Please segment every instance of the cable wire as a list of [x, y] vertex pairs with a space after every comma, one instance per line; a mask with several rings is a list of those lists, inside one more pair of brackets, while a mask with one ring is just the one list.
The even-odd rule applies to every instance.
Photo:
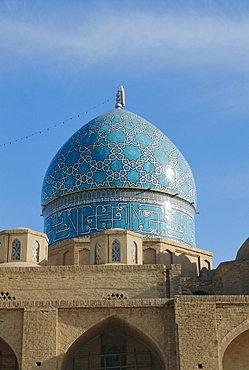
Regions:
[[97, 104], [89, 109], [84, 111], [77, 114], [58, 123], [30, 134], [28, 135], [26, 135], [17, 139], [6, 142], [2, 144], [0, 144], [0, 147], [3, 146], [9, 145], [22, 140], [27, 139], [34, 136], [38, 134], [42, 134], [44, 132], [59, 126], [63, 124], [67, 123], [67, 122], [79, 117], [84, 114], [88, 114], [88, 112], [98, 107], [99, 106], [104, 104], [110, 101], [111, 98], [109, 98], [102, 102]]

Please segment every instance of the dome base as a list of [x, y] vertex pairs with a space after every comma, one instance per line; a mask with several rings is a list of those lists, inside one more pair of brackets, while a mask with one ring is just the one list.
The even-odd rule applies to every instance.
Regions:
[[185, 243], [191, 246], [195, 246], [195, 235], [194, 224], [195, 210], [193, 206], [183, 199], [166, 194], [148, 190], [120, 189], [105, 189], [81, 192], [62, 197], [52, 202], [44, 209], [45, 227], [45, 231], [49, 238], [49, 247], [62, 241], [79, 237], [87, 237], [95, 233], [115, 228], [127, 229], [149, 237], [156, 236], [166, 238], [173, 241]]

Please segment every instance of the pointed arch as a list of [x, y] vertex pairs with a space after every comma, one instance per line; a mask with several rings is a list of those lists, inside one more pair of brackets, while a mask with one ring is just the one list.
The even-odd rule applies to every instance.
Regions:
[[[139, 369], [143, 369], [142, 365], [143, 359], [146, 364], [146, 369], [148, 369], [148, 362], [152, 358], [151, 370], [165, 370], [163, 356], [158, 347], [150, 337], [139, 329], [126, 321], [114, 315], [112, 315], [90, 328], [77, 339], [73, 343], [65, 354], [62, 365], [62, 370], [74, 370], [73, 364], [76, 358], [78, 359], [89, 356], [84, 364], [86, 370], [95, 368], [90, 365], [85, 365], [98, 360], [98, 364], [95, 362], [95, 366], [103, 367], [103, 369], [109, 369], [106, 359], [110, 356], [113, 356], [114, 365], [118, 366], [123, 365], [122, 369], [128, 369], [135, 356], [138, 358], [135, 360], [140, 362]], [[116, 352], [110, 352], [109, 354], [103, 351], [103, 343], [107, 348], [108, 344], [108, 336], [115, 338], [113, 342], [111, 342], [108, 348], [112, 350], [115, 348]], [[118, 333], [122, 333], [122, 338], [119, 343], [117, 343]], [[114, 364], [116, 356], [120, 356], [120, 362]], [[124, 348], [124, 335], [127, 339], [125, 350]], [[123, 345], [122, 352], [117, 351], [116, 349]], [[104, 365], [102, 361], [106, 361]]]
[[222, 369], [225, 370], [232, 370], [234, 369], [239, 370], [243, 370], [247, 368], [248, 368], [249, 358], [248, 348], [249, 346], [249, 330], [247, 329], [238, 335], [231, 341], [230, 342], [226, 348], [226, 349], [222, 358]]
[[87, 248], [83, 248], [83, 249], [79, 251], [79, 265], [90, 265], [90, 250]]
[[225, 335], [221, 341], [220, 351], [221, 357], [222, 358], [227, 348], [232, 341], [238, 336], [242, 333], [247, 330], [249, 330], [249, 318], [242, 322], [242, 323], [235, 327]]
[[156, 264], [156, 250], [153, 248], [149, 248], [151, 247], [147, 248], [143, 251], [143, 263], [146, 264]]
[[16, 355], [13, 349], [7, 342], [7, 341], [0, 337], [0, 362], [1, 366], [0, 368], [12, 370], [17, 370], [19, 369], [18, 360]]
[[72, 251], [68, 250], [64, 253], [63, 254], [63, 265], [73, 265], [73, 255]]

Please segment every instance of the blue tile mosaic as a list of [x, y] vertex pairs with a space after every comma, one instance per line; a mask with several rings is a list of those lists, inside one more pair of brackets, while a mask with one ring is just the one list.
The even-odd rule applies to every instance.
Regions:
[[66, 196], [58, 199], [48, 205], [44, 210], [45, 226], [45, 231], [49, 238], [49, 244], [50, 246], [68, 239], [80, 237], [87, 237], [94, 233], [100, 232], [108, 229], [119, 228], [131, 230], [144, 236], [155, 237], [163, 237], [178, 242], [186, 243], [195, 247], [195, 227], [194, 223], [195, 213], [195, 208], [188, 202], [182, 199], [165, 194], [151, 191], [146, 191], [127, 189], [105, 189], [99, 190], [87, 191]]
[[99, 188], [121, 187], [130, 188], [149, 188], [173, 194], [177, 194], [190, 202], [196, 202], [196, 190], [192, 172], [186, 160], [173, 143], [157, 128], [142, 118], [132, 113], [122, 109], [114, 109], [94, 119], [77, 131], [62, 147], [52, 161], [45, 176], [42, 192], [42, 204], [45, 205], [62, 195], [84, 190]]
[[42, 193], [43, 214], [45, 219], [45, 229], [50, 241], [50, 245], [75, 237], [86, 237], [97, 232], [117, 227], [134, 231], [147, 236], [158, 236], [185, 243], [195, 246], [195, 230], [194, 225], [196, 194], [195, 183], [190, 167], [176, 146], [157, 128], [142, 118], [132, 113], [122, 109], [114, 109], [89, 122], [74, 134], [62, 147], [52, 161], [45, 176]]

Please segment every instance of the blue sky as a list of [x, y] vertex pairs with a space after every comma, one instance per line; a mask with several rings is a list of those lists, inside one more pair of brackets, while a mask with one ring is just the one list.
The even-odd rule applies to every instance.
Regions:
[[[0, 110], [1, 120], [0, 161], [1, 178], [0, 187], [1, 197], [0, 230], [23, 226], [43, 232], [43, 220], [41, 216], [40, 195], [44, 175], [51, 160], [63, 143], [79, 128], [93, 118], [113, 108], [118, 85], [122, 84], [126, 91], [126, 109], [138, 114], [160, 128], [178, 147], [190, 164], [196, 180], [198, 200], [196, 223], [197, 247], [214, 252], [214, 266], [222, 261], [235, 259], [236, 251], [249, 235], [249, 149], [248, 145], [249, 87], [249, 2], [240, 0], [234, 1], [150, 0], [124, 1], [70, 1], [62, 0], [6, 1], [0, 0]], [[30, 137], [29, 135], [57, 124], [73, 116], [77, 117], [56, 127]], [[28, 139], [14, 141], [28, 135]]]

